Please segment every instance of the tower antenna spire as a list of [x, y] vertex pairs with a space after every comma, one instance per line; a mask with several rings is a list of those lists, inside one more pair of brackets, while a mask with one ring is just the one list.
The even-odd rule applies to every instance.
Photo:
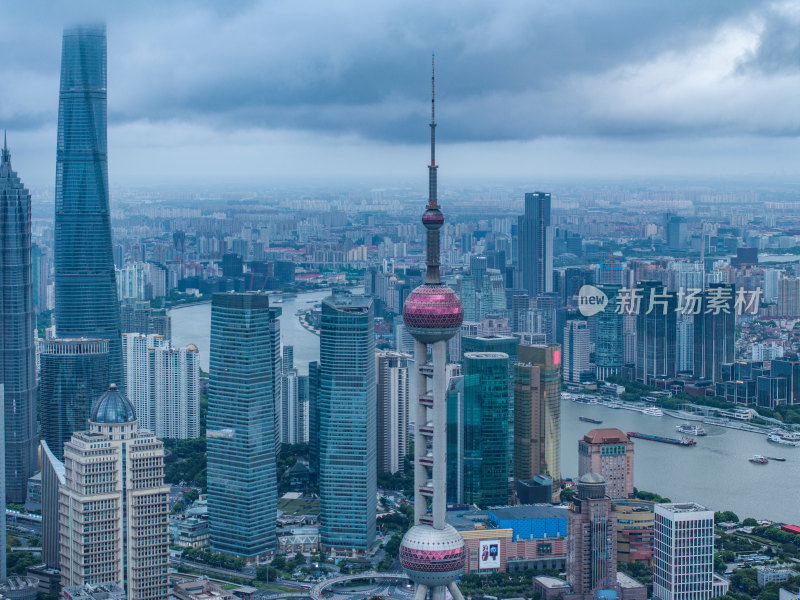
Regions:
[[435, 54], [432, 54], [432, 111], [431, 122], [435, 124]]
[[[435, 55], [432, 53], [432, 66], [431, 89], [431, 120], [430, 124], [431, 132], [431, 162], [429, 167], [432, 171], [431, 176], [435, 182], [436, 175], [434, 171], [436, 167], [435, 152], [435, 130], [436, 126], [435, 119]], [[437, 206], [437, 199], [435, 193], [435, 184], [432, 189], [434, 193], [429, 198], [429, 202], [430, 206]]]
[[0, 158], [3, 162], [10, 162], [10, 154], [8, 150], [7, 141], [7, 132], [4, 128], [4, 140], [3, 145], [2, 154]]

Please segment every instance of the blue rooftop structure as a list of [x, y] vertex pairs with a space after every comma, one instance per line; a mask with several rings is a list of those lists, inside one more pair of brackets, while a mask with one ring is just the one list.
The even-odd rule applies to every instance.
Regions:
[[493, 508], [488, 511], [489, 519], [497, 528], [512, 529], [514, 542], [520, 539], [533, 539], [557, 537], [565, 537], [567, 533], [567, 512], [565, 508], [557, 507], [547, 504], [538, 504], [534, 505], [525, 505], [497, 508]]

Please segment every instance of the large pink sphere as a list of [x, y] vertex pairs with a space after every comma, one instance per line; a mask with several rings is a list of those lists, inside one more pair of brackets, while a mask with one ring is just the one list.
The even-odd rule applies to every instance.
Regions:
[[408, 331], [415, 339], [423, 343], [428, 344], [449, 339], [457, 332], [463, 321], [463, 308], [460, 300], [456, 293], [446, 285], [440, 284], [426, 284], [416, 287], [407, 298], [403, 307], [403, 320]]
[[436, 529], [429, 525], [416, 525], [407, 531], [401, 543], [399, 554], [401, 564], [408, 575], [415, 583], [426, 585], [430, 587], [446, 585], [451, 581], [455, 581], [464, 569], [466, 554], [464, 541], [460, 534], [451, 526], [447, 525], [442, 529]]

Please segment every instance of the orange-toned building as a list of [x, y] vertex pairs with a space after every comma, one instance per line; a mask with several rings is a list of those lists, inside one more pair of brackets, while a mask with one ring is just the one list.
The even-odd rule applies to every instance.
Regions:
[[590, 430], [578, 443], [579, 467], [579, 476], [589, 473], [596, 473], [602, 475], [606, 483], [606, 494], [612, 498], [629, 498], [633, 496], [634, 480], [634, 444], [626, 434], [617, 428], [599, 428]]

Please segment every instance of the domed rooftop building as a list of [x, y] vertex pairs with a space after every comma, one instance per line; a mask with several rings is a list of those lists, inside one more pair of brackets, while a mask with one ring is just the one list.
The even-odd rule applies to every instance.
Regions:
[[107, 424], [114, 423], [130, 423], [136, 421], [136, 417], [134, 408], [132, 404], [124, 394], [118, 390], [116, 384], [112, 383], [109, 388], [97, 401], [94, 405], [90, 417], [90, 421], [98, 424], [103, 423]]
[[606, 479], [600, 474], [588, 471], [577, 480], [578, 495], [569, 506], [567, 514], [568, 538], [571, 544], [567, 559], [567, 579], [572, 587], [574, 600], [590, 600], [597, 597], [597, 592], [602, 589], [619, 589], [616, 579], [617, 565], [617, 519], [611, 499], [606, 494]]
[[604, 498], [606, 494], [606, 480], [601, 474], [589, 472], [583, 475], [579, 478], [577, 483], [578, 491], [578, 496], [580, 499], [599, 498]]
[[[148, 429], [140, 428], [133, 403], [112, 383], [94, 404], [89, 415], [89, 431], [76, 431], [64, 445], [63, 480], [58, 483], [59, 502], [64, 501], [76, 514], [91, 515], [92, 527], [87, 530], [83, 519], [59, 520], [59, 545], [57, 550], [62, 587], [84, 585], [86, 572], [96, 572], [100, 581], [117, 581], [124, 587], [128, 598], [166, 598], [169, 559], [168, 542], [169, 486], [164, 483], [164, 444]], [[97, 539], [96, 531], [123, 531], [123, 527], [136, 535], [105, 535]]]
[[135, 435], [138, 429], [138, 422], [133, 404], [117, 387], [113, 382], [106, 392], [95, 402], [89, 417], [90, 432], [110, 435], [112, 439], [127, 439]]

